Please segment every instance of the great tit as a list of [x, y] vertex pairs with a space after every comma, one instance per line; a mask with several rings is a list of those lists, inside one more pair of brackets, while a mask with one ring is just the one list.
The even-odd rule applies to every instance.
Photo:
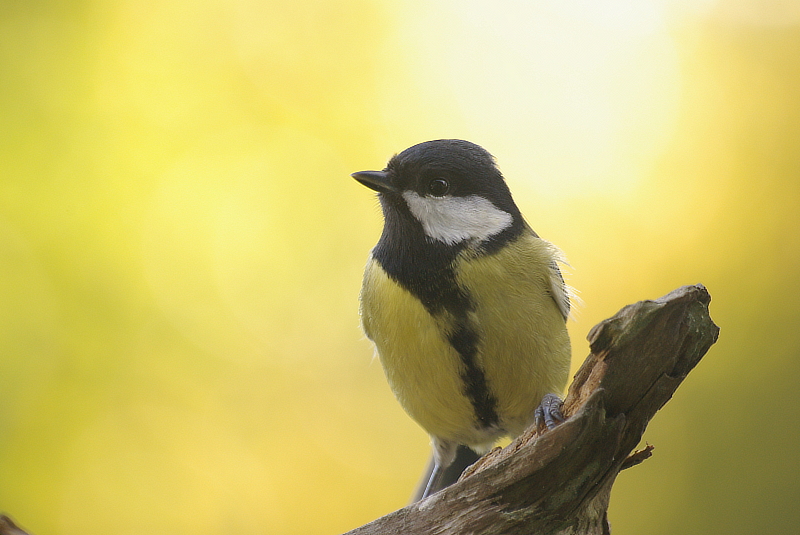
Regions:
[[530, 425], [542, 422], [552, 428], [562, 419], [560, 397], [568, 377], [571, 354], [566, 322], [570, 309], [570, 294], [559, 269], [560, 251], [539, 236], [526, 224], [492, 155], [478, 145], [463, 140], [445, 139], [419, 143], [392, 157], [383, 171], [362, 171], [351, 174], [358, 182], [377, 191], [385, 222], [380, 239], [371, 252], [364, 275], [360, 299], [361, 324], [366, 335], [373, 342], [393, 392], [405, 410], [432, 437], [433, 461], [414, 499], [424, 498], [456, 481], [463, 470], [504, 436], [516, 437]]

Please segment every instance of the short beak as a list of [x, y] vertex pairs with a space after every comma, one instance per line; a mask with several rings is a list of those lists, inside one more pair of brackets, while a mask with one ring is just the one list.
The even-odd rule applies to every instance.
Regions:
[[385, 171], [362, 171], [350, 174], [352, 177], [365, 186], [379, 192], [385, 192], [396, 191], [396, 189], [391, 183], [389, 174]]

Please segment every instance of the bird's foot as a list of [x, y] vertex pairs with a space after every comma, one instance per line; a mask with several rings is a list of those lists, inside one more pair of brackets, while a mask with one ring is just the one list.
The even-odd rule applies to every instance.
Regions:
[[561, 409], [563, 405], [563, 401], [558, 395], [548, 393], [544, 396], [540, 404], [537, 408], [534, 414], [534, 425], [538, 430], [543, 422], [548, 429], [553, 429], [559, 424], [566, 420], [565, 416], [562, 414]]

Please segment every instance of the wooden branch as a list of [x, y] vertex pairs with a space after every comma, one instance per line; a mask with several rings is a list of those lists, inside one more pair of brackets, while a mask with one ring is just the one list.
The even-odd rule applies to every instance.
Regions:
[[[432, 496], [351, 531], [345, 535], [467, 533], [478, 535], [536, 533], [540, 535], [604, 535], [610, 533], [607, 511], [611, 489], [617, 475], [622, 470], [640, 463], [652, 455], [652, 445], [632, 454], [651, 418], [670, 398], [677, 387], [717, 339], [719, 330], [708, 315], [710, 296], [702, 285], [683, 287], [659, 299], [626, 306], [613, 317], [595, 326], [589, 334], [591, 353], [575, 376], [563, 406], [568, 420], [551, 431], [530, 429], [504, 449], [497, 448], [474, 464], [457, 483]], [[7, 517], [0, 515], [0, 535], [28, 535]]]
[[607, 511], [611, 489], [620, 470], [639, 464], [652, 454], [652, 445], [631, 455], [651, 418], [670, 398], [681, 382], [717, 339], [719, 330], [708, 314], [710, 295], [702, 285], [682, 287], [659, 299], [629, 305], [593, 328], [589, 334], [591, 353], [577, 373], [569, 390], [563, 409], [569, 420], [550, 431], [530, 429], [504, 449], [495, 449], [470, 468], [457, 483], [432, 496], [351, 531], [347, 535], [468, 533], [478, 535], [536, 533], [542, 535], [609, 534]]
[[4, 515], [0, 515], [0, 535], [29, 535], [20, 528], [8, 517]]

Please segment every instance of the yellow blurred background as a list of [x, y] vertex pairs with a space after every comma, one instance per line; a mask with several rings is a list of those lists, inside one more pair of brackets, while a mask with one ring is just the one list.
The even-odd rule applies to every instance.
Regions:
[[428, 457], [427, 437], [396, 404], [358, 326], [357, 301], [362, 266], [383, 224], [373, 195], [347, 175], [362, 169], [381, 169], [391, 154], [423, 140], [455, 136], [477, 142], [494, 153], [533, 229], [565, 250], [572, 267], [569, 280], [585, 301], [572, 325], [575, 369], [589, 351], [584, 338], [590, 327], [632, 301], [660, 296], [680, 285], [703, 282], [712, 294], [711, 314], [722, 329], [720, 340], [648, 428], [644, 438], [656, 446], [654, 458], [619, 476], [609, 514], [615, 534], [793, 533], [800, 524], [800, 388], [800, 282], [800, 3], [756, 0], [477, 1], [285, 0], [6, 0], [0, 12], [0, 508], [37, 535], [175, 533], [337, 534], [404, 506]]

